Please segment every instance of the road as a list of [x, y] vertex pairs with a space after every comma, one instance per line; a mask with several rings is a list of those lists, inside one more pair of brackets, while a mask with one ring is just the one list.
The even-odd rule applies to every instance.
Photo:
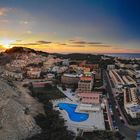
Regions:
[[109, 94], [109, 99], [112, 105], [113, 115], [114, 113], [114, 118], [119, 129], [119, 131], [124, 137], [125, 135], [125, 140], [136, 140], [136, 131], [131, 129], [126, 125], [125, 125], [120, 121], [119, 116], [116, 110], [115, 105], [115, 101], [112, 91], [112, 86], [110, 82], [110, 79], [109, 79], [107, 74], [105, 70], [103, 73], [103, 75], [107, 85], [107, 91]]

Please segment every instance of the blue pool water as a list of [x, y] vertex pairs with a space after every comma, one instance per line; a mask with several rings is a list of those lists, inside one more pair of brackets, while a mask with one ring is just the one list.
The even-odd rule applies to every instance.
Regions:
[[79, 113], [75, 112], [75, 110], [77, 106], [76, 104], [63, 103], [59, 103], [58, 105], [60, 110], [61, 109], [67, 111], [69, 118], [73, 121], [77, 122], [81, 122], [87, 120], [89, 116], [88, 113]]

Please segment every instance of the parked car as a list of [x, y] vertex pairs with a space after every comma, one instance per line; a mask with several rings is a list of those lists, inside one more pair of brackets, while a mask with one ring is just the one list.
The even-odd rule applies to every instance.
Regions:
[[118, 127], [117, 126], [113, 127], [115, 128], [115, 131], [119, 131]]

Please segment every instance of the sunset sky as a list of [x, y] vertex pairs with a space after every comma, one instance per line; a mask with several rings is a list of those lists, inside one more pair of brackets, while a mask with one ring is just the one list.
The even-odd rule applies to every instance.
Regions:
[[0, 51], [13, 46], [20, 46], [33, 48], [39, 50], [50, 52], [67, 53], [75, 52], [86, 53], [140, 53], [140, 0], [0, 0]]

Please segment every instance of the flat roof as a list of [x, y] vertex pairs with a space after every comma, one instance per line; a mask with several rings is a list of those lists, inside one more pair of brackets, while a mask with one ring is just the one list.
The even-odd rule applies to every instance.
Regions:
[[99, 104], [100, 103], [98, 97], [97, 99], [93, 99], [92, 97], [92, 99], [88, 98], [89, 99], [85, 98], [84, 98], [80, 101], [83, 103], [95, 104]]
[[94, 79], [90, 76], [91, 77], [85, 76], [83, 76], [79, 79], [82, 81], [90, 81]]
[[84, 103], [90, 103], [95, 104], [93, 103], [98, 104], [100, 103], [100, 94], [94, 93], [79, 93], [78, 96], [82, 98], [81, 102]]
[[81, 75], [75, 74], [66, 74], [66, 73], [62, 76], [73, 77], [81, 77]]

